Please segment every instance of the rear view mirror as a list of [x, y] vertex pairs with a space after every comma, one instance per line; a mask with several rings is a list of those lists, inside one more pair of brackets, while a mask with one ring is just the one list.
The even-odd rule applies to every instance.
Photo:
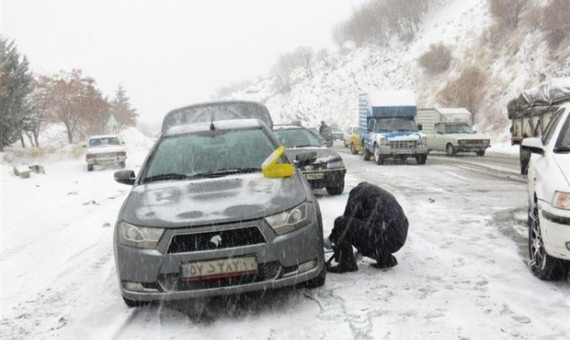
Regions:
[[271, 178], [280, 178], [293, 176], [295, 172], [295, 168], [292, 164], [288, 163], [277, 163], [282, 157], [286, 148], [282, 145], [281, 145], [263, 162], [262, 167], [262, 172], [264, 177]]
[[418, 124], [418, 129], [420, 132], [423, 128], [423, 125], [421, 124], [422, 123]]
[[522, 140], [521, 146], [522, 148], [531, 152], [532, 153], [543, 155], [544, 153], [544, 146], [541, 139], [539, 138], [526, 138]]
[[133, 170], [119, 170], [121, 171], [117, 171], [114, 173], [114, 177], [115, 181], [122, 184], [133, 185], [135, 181], [136, 176]]

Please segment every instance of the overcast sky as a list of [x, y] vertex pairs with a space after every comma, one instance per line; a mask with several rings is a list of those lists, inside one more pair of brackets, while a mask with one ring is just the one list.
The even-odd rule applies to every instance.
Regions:
[[113, 97], [119, 83], [123, 85], [142, 121], [153, 123], [160, 122], [167, 111], [180, 106], [208, 100], [218, 88], [266, 74], [281, 54], [292, 51], [299, 46], [311, 46], [316, 51], [327, 46], [331, 51], [336, 48], [332, 40], [332, 28], [350, 15], [355, 7], [365, 0], [1, 0], [1, 34], [16, 43], [19, 53], [28, 56], [33, 72], [51, 74], [63, 70], [82, 69], [85, 75], [93, 77], [105, 95]]

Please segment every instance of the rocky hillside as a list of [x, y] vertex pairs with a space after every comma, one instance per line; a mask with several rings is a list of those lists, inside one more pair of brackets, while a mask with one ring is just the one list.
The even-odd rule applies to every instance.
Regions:
[[[233, 93], [225, 99], [247, 99], [261, 101], [267, 105], [277, 122], [300, 121], [308, 126], [317, 126], [321, 119], [343, 128], [357, 123], [357, 97], [359, 93], [387, 89], [411, 89], [416, 92], [418, 107], [443, 106], [441, 92], [448, 84], [452, 84], [466, 69], [474, 67], [481, 71], [483, 81], [476, 90], [478, 101], [475, 123], [477, 129], [491, 134], [496, 143], [508, 140], [509, 121], [506, 116], [506, 103], [524, 89], [539, 82], [552, 77], [570, 76], [570, 48], [566, 43], [555, 49], [550, 48], [540, 27], [540, 18], [530, 6], [521, 16], [521, 22], [516, 29], [506, 30], [500, 28], [489, 13], [487, 0], [439, 0], [432, 3], [430, 10], [424, 18], [420, 29], [411, 41], [405, 42], [393, 38], [381, 45], [372, 45], [357, 47], [348, 45], [313, 62], [312, 77], [308, 77], [304, 70], [298, 69], [292, 73], [291, 90], [285, 93], [276, 90], [274, 77], [268, 76], [241, 91]], [[431, 73], [419, 65], [418, 60], [433, 44], [445, 44], [451, 52], [452, 59], [448, 69], [440, 73]], [[544, 5], [544, 0], [529, 0], [533, 7]]]

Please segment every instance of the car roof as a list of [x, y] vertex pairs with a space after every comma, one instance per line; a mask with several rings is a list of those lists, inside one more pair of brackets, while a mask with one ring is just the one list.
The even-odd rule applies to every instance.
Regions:
[[191, 124], [203, 122], [219, 121], [224, 120], [247, 119], [254, 118], [259, 120], [265, 124], [271, 129], [273, 128], [273, 122], [268, 110], [263, 104], [251, 101], [233, 100], [229, 101], [218, 101], [201, 103], [187, 106], [175, 109], [167, 113], [163, 121], [161, 132], [164, 132], [174, 126]]
[[308, 128], [305, 128], [305, 127], [293, 124], [281, 124], [277, 125], [274, 125], [273, 131], [279, 130], [294, 129], [302, 129], [306, 130]]
[[222, 130], [226, 131], [235, 130], [241, 130], [266, 127], [267, 128], [265, 124], [257, 119], [234, 119], [232, 120], [222, 120], [211, 122], [204, 122], [185, 125], [174, 126], [168, 129], [164, 134], [165, 136], [169, 136], [200, 132], [204, 132], [212, 130], [212, 124], [214, 130]]
[[93, 135], [95, 136], [91, 136], [88, 138], [89, 140], [94, 139], [111, 138], [120, 138], [116, 135]]

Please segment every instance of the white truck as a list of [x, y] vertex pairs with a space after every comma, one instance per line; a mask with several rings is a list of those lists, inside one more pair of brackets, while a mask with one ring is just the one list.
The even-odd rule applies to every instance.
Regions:
[[415, 157], [417, 164], [424, 165], [427, 159], [426, 137], [418, 128], [415, 121], [417, 110], [414, 91], [406, 90], [390, 90], [371, 93], [364, 93], [359, 95], [359, 128], [364, 154], [364, 160], [368, 161], [372, 156], [378, 165], [383, 164], [385, 159], [394, 159], [403, 162], [409, 157]]
[[[513, 145], [521, 143], [525, 137], [542, 137], [543, 132], [552, 117], [562, 104], [570, 101], [570, 77], [566, 78], [555, 78], [541, 83], [535, 86], [522, 91], [518, 96], [509, 101], [507, 107], [508, 113], [508, 117], [511, 121], [511, 142]], [[526, 175], [531, 154], [526, 148], [520, 148], [520, 158], [521, 174]]]
[[438, 151], [445, 152], [448, 156], [452, 157], [461, 152], [474, 152], [479, 156], [484, 156], [486, 149], [490, 147], [490, 137], [486, 135], [478, 133], [472, 129], [471, 122], [471, 114], [466, 108], [419, 108], [416, 120], [417, 124], [422, 126], [422, 130], [427, 137], [427, 143], [428, 151]]

